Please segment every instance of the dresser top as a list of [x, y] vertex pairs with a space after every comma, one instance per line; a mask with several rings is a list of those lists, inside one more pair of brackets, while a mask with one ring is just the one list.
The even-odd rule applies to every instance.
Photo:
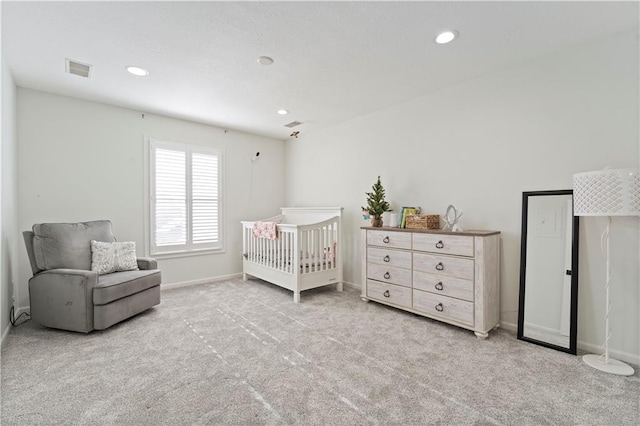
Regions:
[[404, 232], [419, 233], [438, 234], [451, 235], [474, 236], [488, 236], [493, 235], [500, 234], [500, 231], [486, 230], [467, 230], [460, 232], [445, 231], [441, 230], [423, 229], [411, 229], [391, 227], [384, 227], [361, 227], [361, 229], [378, 231], [385, 232]]

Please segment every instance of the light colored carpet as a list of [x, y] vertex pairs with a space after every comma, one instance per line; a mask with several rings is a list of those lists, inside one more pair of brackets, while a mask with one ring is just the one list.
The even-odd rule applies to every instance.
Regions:
[[240, 279], [163, 291], [163, 304], [105, 331], [85, 335], [43, 328], [31, 321], [11, 331], [2, 348], [1, 425], [64, 424], [150, 425], [169, 424], [221, 425], [286, 424], [315, 425], [435, 424], [454, 425], [637, 425], [640, 418], [640, 380], [637, 374], [631, 377], [612, 376], [586, 366], [580, 358], [516, 340], [514, 333], [499, 330], [484, 341], [476, 339], [474, 333], [360, 299], [358, 290], [348, 287], [340, 294], [331, 287], [302, 292], [302, 304], [292, 304], [292, 293], [256, 279], [244, 283]]

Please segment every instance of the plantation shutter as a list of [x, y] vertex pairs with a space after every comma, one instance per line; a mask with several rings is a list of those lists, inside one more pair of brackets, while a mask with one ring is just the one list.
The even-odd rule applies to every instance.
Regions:
[[155, 245], [159, 247], [177, 245], [183, 245], [187, 243], [187, 197], [186, 174], [186, 152], [157, 148], [155, 152]]
[[192, 240], [194, 244], [211, 243], [216, 243], [219, 239], [218, 234], [219, 222], [218, 213], [219, 209], [218, 200], [219, 195], [218, 190], [219, 185], [218, 178], [218, 160], [217, 156], [198, 153], [193, 153], [192, 158]]
[[188, 252], [206, 249], [222, 249], [221, 224], [222, 151], [217, 149], [151, 140], [151, 254]]

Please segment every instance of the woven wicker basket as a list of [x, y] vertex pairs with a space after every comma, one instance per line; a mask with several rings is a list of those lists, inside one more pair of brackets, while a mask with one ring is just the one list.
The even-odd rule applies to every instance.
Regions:
[[406, 229], [426, 229], [435, 230], [440, 229], [440, 215], [425, 215], [421, 216], [417, 215], [409, 215], [406, 219]]

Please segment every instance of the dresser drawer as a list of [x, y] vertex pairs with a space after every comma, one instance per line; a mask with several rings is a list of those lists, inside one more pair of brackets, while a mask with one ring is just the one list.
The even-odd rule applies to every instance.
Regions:
[[412, 272], [409, 269], [397, 268], [384, 265], [372, 264], [367, 264], [367, 278], [375, 280], [399, 285], [407, 287], [411, 287]]
[[372, 263], [408, 269], [411, 269], [412, 256], [411, 252], [395, 250], [381, 248], [367, 247], [367, 262]]
[[413, 252], [413, 269], [419, 271], [471, 280], [474, 280], [474, 260], [470, 259], [448, 256], [442, 256]]
[[367, 230], [367, 244], [384, 247], [411, 249], [411, 233], [393, 231], [389, 232], [381, 230]]
[[472, 257], [474, 256], [474, 236], [460, 236], [444, 234], [431, 234], [413, 233], [413, 250], [423, 251]]
[[413, 271], [413, 288], [419, 290], [441, 295], [470, 301], [474, 301], [474, 294], [473, 281], [428, 273], [425, 272]]
[[367, 280], [367, 297], [378, 300], [383, 302], [405, 307], [410, 309], [412, 305], [411, 301], [412, 293], [411, 288], [373, 281], [371, 280]]
[[413, 309], [445, 320], [451, 320], [460, 322], [470, 326], [474, 326], [474, 304], [470, 302], [417, 290], [413, 290]]

